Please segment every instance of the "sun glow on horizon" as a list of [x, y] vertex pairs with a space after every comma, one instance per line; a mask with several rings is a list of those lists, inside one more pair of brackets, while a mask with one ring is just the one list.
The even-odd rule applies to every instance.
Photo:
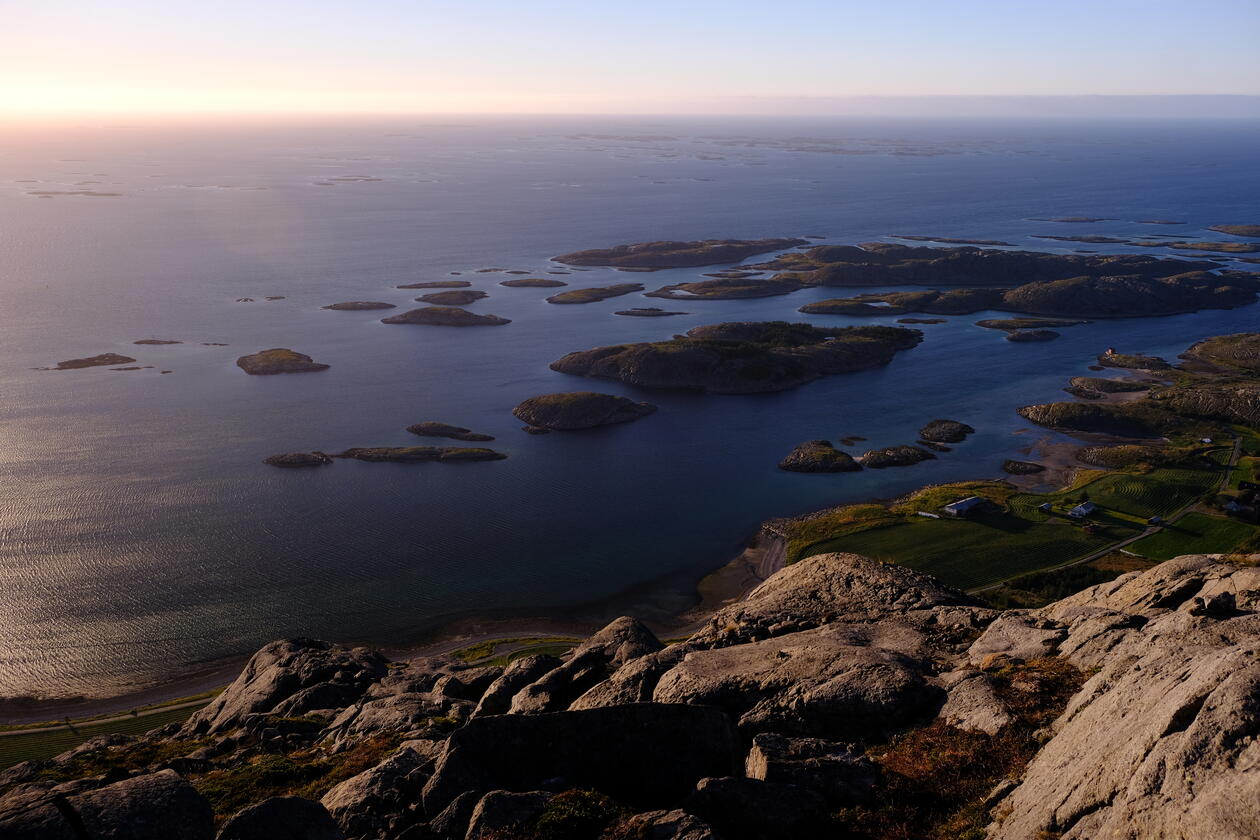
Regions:
[[39, 4], [6, 4], [6, 49], [0, 53], [0, 115], [203, 114], [627, 113], [742, 112], [774, 100], [868, 96], [1166, 95], [1219, 94], [1260, 95], [1260, 16], [1252, 0], [1206, 0], [1194, 6], [1175, 0], [1111, 0], [1101, 6], [1088, 0], [1012, 4], [988, 0], [951, 4], [911, 0], [892, 7], [854, 0], [793, 0], [773, 6], [746, 0], [604, 2], [476, 0], [454, 5], [430, 0], [368, 0], [354, 5], [329, 0], [201, 3], [187, 0], [45, 0]]

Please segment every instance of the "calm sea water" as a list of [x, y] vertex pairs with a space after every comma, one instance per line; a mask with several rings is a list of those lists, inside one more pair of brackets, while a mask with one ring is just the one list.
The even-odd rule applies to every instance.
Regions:
[[[546, 305], [547, 289], [504, 289], [482, 266], [545, 272], [557, 252], [651, 239], [815, 235], [855, 243], [899, 233], [991, 238], [1056, 252], [1032, 233], [1168, 234], [1203, 239], [1206, 224], [1260, 221], [1260, 127], [1231, 124], [525, 119], [262, 125], [102, 126], [8, 129], [0, 137], [0, 436], [0, 695], [114, 694], [285, 635], [396, 642], [448, 615], [513, 608], [540, 613], [606, 598], [655, 580], [685, 599], [689, 582], [730, 558], [763, 519], [849, 500], [896, 494], [924, 483], [998, 475], [1000, 463], [1039, 437], [1013, 411], [1020, 404], [1051, 399], [1106, 346], [1172, 356], [1201, 336], [1260, 327], [1258, 308], [1076, 326], [1052, 344], [1012, 344], [966, 317], [926, 328], [926, 341], [885, 368], [821, 381], [784, 394], [745, 397], [650, 393], [550, 372], [546, 364], [568, 351], [613, 342], [663, 338], [699, 324], [738, 319], [805, 319], [795, 308], [838, 292], [818, 289], [766, 300], [694, 302], [668, 320], [614, 317], [614, 310], [654, 303], [636, 295], [583, 306]], [[921, 423], [938, 416], [966, 420], [980, 431], [953, 453], [913, 468], [826, 476], [787, 475], [774, 465], [796, 442], [861, 434], [874, 446], [911, 442]], [[293, 473], [259, 463], [274, 452], [420, 443], [405, 426], [435, 419], [494, 434], [508, 461], [460, 466], [345, 463]], [[441, 279], [455, 270], [491, 296], [469, 308], [512, 318], [509, 327], [467, 330], [380, 325], [382, 313], [321, 311], [338, 300], [412, 301], [397, 284]], [[509, 411], [525, 396], [590, 388], [651, 400], [662, 410], [640, 423], [586, 433], [528, 437]], [[322, 374], [249, 378], [232, 364], [239, 355], [284, 345], [333, 366]], [[34, 371], [59, 360], [105, 352], [132, 354], [149, 370]], [[650, 289], [713, 269], [634, 275], [599, 269], [564, 277], [575, 287], [640, 280]], [[1092, 225], [1036, 223], [1029, 216], [1114, 216]], [[130, 342], [148, 337], [184, 340], [179, 346], [137, 347]], [[1134, 224], [1149, 217], [1186, 220], [1180, 228]], [[814, 315], [815, 324], [892, 322]], [[116, 197], [29, 194], [81, 190], [122, 193]]]

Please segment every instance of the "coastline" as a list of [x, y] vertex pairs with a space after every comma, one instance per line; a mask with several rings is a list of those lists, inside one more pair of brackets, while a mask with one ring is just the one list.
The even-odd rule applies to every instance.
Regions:
[[[369, 646], [398, 661], [443, 655], [480, 642], [531, 636], [589, 636], [617, 616], [632, 611], [662, 638], [691, 635], [719, 608], [739, 600], [784, 565], [786, 541], [763, 525], [736, 557], [690, 581], [691, 597], [683, 598], [673, 585], [677, 576], [640, 585], [603, 600], [555, 610], [550, 615], [472, 614], [445, 617], [416, 632], [414, 642], [386, 644], [357, 640], [338, 642], [348, 647]], [[137, 691], [100, 698], [67, 698], [44, 701], [0, 702], [0, 726], [32, 725], [69, 719], [79, 720], [140, 710], [144, 713], [190, 697], [221, 689], [234, 681], [254, 651], [247, 654], [226, 658]]]

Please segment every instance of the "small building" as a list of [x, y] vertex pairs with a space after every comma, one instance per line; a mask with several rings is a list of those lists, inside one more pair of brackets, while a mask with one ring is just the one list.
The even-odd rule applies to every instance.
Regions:
[[1049, 502], [1039, 505], [1037, 509], [1041, 512], [1049, 514], [1053, 512], [1053, 505]]
[[1153, 526], [1162, 526], [1165, 524], [1165, 520], [1159, 516], [1152, 516], [1147, 520], [1147, 524]]
[[1088, 517], [1097, 510], [1097, 506], [1093, 502], [1086, 501], [1071, 509], [1068, 514], [1071, 518], [1082, 519]]
[[1205, 438], [1207, 437], [1203, 438], [1202, 438], [1200, 442], [1204, 444], [1210, 444], [1214, 441], [1210, 438]]
[[985, 510], [990, 504], [988, 500], [978, 496], [971, 496], [944, 506], [943, 511], [950, 516], [958, 518], [963, 518]]

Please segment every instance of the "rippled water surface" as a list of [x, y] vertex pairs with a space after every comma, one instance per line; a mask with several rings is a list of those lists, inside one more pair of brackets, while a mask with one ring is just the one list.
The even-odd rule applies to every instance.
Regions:
[[[882, 369], [827, 379], [781, 394], [743, 398], [652, 393], [555, 374], [546, 365], [565, 352], [611, 342], [664, 338], [699, 324], [738, 319], [803, 318], [795, 308], [838, 292], [817, 289], [765, 300], [668, 303], [691, 314], [661, 319], [614, 317], [614, 310], [655, 304], [638, 294], [582, 306], [549, 306], [544, 289], [498, 287], [506, 276], [475, 269], [557, 270], [547, 257], [570, 250], [644, 240], [812, 235], [853, 243], [901, 233], [999, 239], [1051, 251], [1031, 233], [1174, 233], [1201, 240], [1206, 224], [1260, 222], [1260, 133], [1253, 124], [647, 121], [567, 119], [7, 130], [0, 138], [0, 413], [0, 695], [114, 694], [288, 634], [392, 642], [447, 615], [512, 608], [539, 611], [593, 601], [663, 577], [682, 595], [689, 580], [729, 559], [762, 519], [941, 481], [997, 475], [1000, 463], [1040, 437], [1013, 412], [1018, 405], [1051, 398], [1105, 346], [1172, 356], [1202, 336], [1258, 327], [1258, 308], [1076, 326], [1049, 344], [1011, 344], [966, 316], [925, 328], [926, 341]], [[912, 468], [817, 477], [782, 473], [774, 465], [798, 441], [861, 434], [874, 447], [912, 441], [921, 423], [940, 415], [972, 423], [980, 432], [953, 453]], [[313, 471], [277, 471], [259, 462], [274, 452], [421, 443], [403, 429], [424, 419], [451, 422], [495, 435], [508, 461], [454, 465], [340, 463]], [[361, 298], [407, 305], [417, 293], [394, 288], [456, 272], [491, 295], [468, 308], [513, 319], [509, 327], [465, 330], [379, 324], [380, 312], [324, 312], [322, 305]], [[531, 394], [592, 388], [654, 401], [662, 410], [639, 423], [581, 434], [525, 435], [509, 410]], [[288, 346], [331, 365], [323, 374], [249, 378], [232, 364], [240, 354]], [[641, 280], [650, 289], [714, 269], [628, 274], [599, 269], [562, 277], [574, 287]], [[47, 372], [35, 368], [106, 351], [131, 355], [152, 369]], [[1089, 226], [1028, 221], [1062, 214], [1115, 217]], [[1167, 229], [1133, 222], [1153, 217], [1188, 221]], [[134, 347], [133, 340], [182, 339], [181, 345]], [[815, 324], [859, 323], [859, 318], [813, 316]]]

